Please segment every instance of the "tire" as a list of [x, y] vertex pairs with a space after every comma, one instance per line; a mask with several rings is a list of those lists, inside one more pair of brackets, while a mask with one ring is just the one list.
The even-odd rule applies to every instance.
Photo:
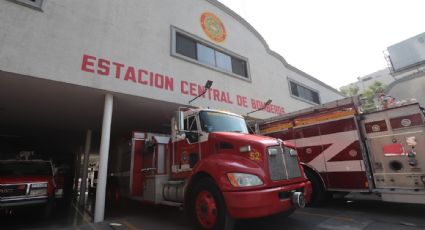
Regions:
[[193, 190], [191, 200], [191, 204], [190, 211], [193, 219], [198, 229], [219, 230], [231, 230], [234, 228], [235, 220], [231, 217], [229, 215], [227, 211], [223, 196], [218, 188], [214, 182], [211, 178], [203, 178], [195, 184]]
[[312, 194], [311, 201], [307, 205], [311, 207], [318, 207], [324, 205], [328, 199], [328, 194], [326, 191], [321, 179], [320, 178], [317, 174], [306, 168], [305, 173], [307, 177], [310, 181], [312, 185]]

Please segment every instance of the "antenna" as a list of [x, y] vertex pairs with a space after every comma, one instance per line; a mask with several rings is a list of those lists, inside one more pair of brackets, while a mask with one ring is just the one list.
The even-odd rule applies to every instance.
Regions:
[[205, 92], [203, 92], [191, 100], [190, 99], [189, 104], [193, 101], [202, 96], [206, 93], [208, 89], [210, 89], [213, 83], [213, 81], [209, 80], [208, 79], [204, 87], [205, 88], [204, 91]]
[[247, 116], [252, 113], [263, 110], [269, 105], [273, 102], [272, 101], [270, 98], [264, 105], [264, 106], [256, 110], [249, 112], [246, 114]]

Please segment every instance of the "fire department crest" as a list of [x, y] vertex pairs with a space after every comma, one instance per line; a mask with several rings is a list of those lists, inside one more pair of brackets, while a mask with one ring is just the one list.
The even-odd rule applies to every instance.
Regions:
[[401, 124], [403, 127], [407, 127], [411, 125], [411, 120], [409, 119], [403, 119], [401, 120]]
[[209, 38], [217, 42], [223, 42], [226, 38], [226, 31], [224, 25], [220, 19], [215, 15], [212, 13], [208, 12], [204, 12], [201, 16], [201, 25], [204, 32]]
[[377, 124], [376, 124], [371, 127], [371, 128], [373, 132], [379, 132], [381, 129], [379, 125]]

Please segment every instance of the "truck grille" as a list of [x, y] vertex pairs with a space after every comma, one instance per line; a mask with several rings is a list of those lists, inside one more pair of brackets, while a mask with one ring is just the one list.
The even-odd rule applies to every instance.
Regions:
[[299, 163], [296, 155], [291, 156], [289, 147], [284, 149], [279, 146], [268, 147], [268, 155], [269, 169], [271, 180], [275, 181], [287, 179], [296, 178], [301, 176], [301, 172], [299, 167]]
[[8, 197], [21, 196], [25, 196], [27, 191], [27, 185], [25, 184], [18, 184], [16, 185], [0, 185], [0, 197]]

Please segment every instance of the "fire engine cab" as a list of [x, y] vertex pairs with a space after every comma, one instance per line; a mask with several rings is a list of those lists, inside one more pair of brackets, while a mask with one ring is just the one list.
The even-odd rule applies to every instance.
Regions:
[[298, 207], [304, 207], [305, 202], [310, 199], [311, 185], [304, 174], [303, 170], [299, 163], [298, 156], [294, 147], [279, 139], [249, 134], [245, 121], [241, 116], [232, 113], [208, 109], [191, 108], [182, 110], [176, 113], [171, 122], [171, 135], [167, 135], [133, 131], [132, 140], [130, 188], [131, 198], [148, 203], [181, 207], [188, 211], [192, 216], [198, 226], [204, 229], [231, 229], [235, 219], [253, 218], [266, 216], [282, 213], [291, 213]]
[[425, 204], [425, 127], [424, 110], [417, 102], [392, 103], [370, 111], [362, 111], [361, 104], [357, 97], [353, 97], [331, 102], [258, 122], [256, 126], [256, 131], [261, 134], [286, 140], [295, 145], [307, 176], [312, 183], [313, 190], [312, 205], [318, 205], [323, 203], [329, 192], [342, 192], [346, 193], [359, 192], [378, 195], [383, 201], [394, 202], [417, 203]]

